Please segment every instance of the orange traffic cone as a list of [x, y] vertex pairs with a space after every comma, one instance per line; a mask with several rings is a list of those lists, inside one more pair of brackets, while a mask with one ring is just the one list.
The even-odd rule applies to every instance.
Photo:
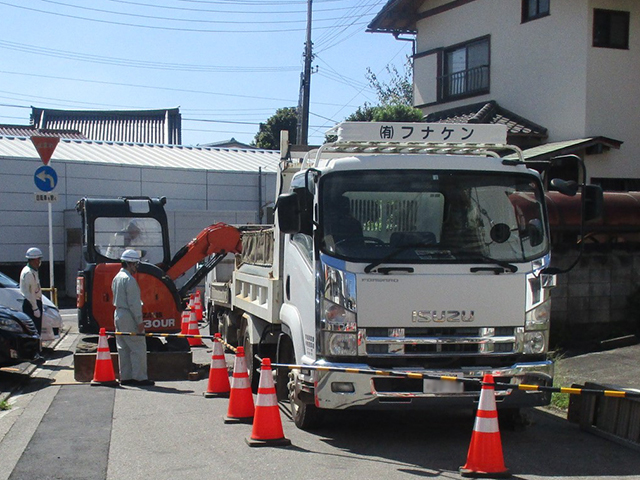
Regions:
[[105, 328], [101, 328], [99, 334], [99, 338], [94, 373], [94, 377], [91, 383], [92, 386], [118, 386], [116, 379], [107, 338]]
[[254, 405], [250, 382], [247, 369], [243, 347], [238, 347], [234, 363], [234, 367], [231, 384], [229, 405], [227, 415], [224, 420], [225, 423], [251, 423], [254, 415]]
[[181, 317], [181, 334], [188, 334], [189, 324], [190, 307], [188, 307], [182, 312]]
[[195, 310], [196, 314], [196, 320], [199, 322], [203, 320], [203, 310], [200, 291], [198, 289], [195, 294], [194, 301]]
[[[200, 332], [194, 309], [191, 309], [189, 317], [188, 329], [187, 334], [192, 335], [200, 335]], [[202, 347], [207, 346], [203, 342], [201, 338], [193, 338], [189, 337], [188, 342], [191, 347]]]
[[493, 375], [484, 375], [477, 413], [466, 463], [460, 470], [461, 475], [465, 477], [504, 478], [510, 477], [510, 473], [504, 463], [495, 398], [495, 387]]
[[223, 396], [228, 396], [230, 391], [230, 385], [228, 372], [224, 353], [222, 345], [219, 340], [221, 340], [221, 335], [217, 332], [214, 337], [212, 356], [207, 389], [204, 395], [207, 398]]
[[282, 424], [277, 399], [271, 366], [271, 362], [269, 358], [262, 359], [262, 361], [258, 391], [252, 433], [251, 437], [246, 440], [249, 446], [253, 447], [266, 446], [286, 446], [291, 445], [291, 441], [284, 437]]

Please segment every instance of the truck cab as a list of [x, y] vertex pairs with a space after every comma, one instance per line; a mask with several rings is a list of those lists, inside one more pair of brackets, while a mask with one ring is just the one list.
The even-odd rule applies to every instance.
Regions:
[[[480, 382], [453, 382], [407, 375], [412, 372], [434, 377], [449, 376], [480, 380], [486, 372], [505, 384], [552, 385], [554, 364], [548, 359], [550, 292], [556, 278], [544, 272], [550, 262], [549, 223], [540, 173], [527, 168], [517, 147], [507, 146], [505, 125], [344, 122], [328, 133], [336, 138], [298, 162], [283, 157], [275, 228], [260, 233], [272, 240], [246, 240], [229, 284], [228, 307], [220, 305], [221, 317], [237, 321], [238, 340], [249, 351], [295, 367], [279, 368], [276, 377], [278, 393], [290, 397], [294, 421], [300, 428], [309, 428], [321, 421], [322, 413], [336, 409], [423, 409], [441, 405], [473, 408], [480, 395]], [[522, 407], [549, 404], [549, 393], [514, 389], [496, 391], [499, 409], [516, 411]], [[259, 265], [252, 261], [252, 245], [271, 245], [273, 258]]]

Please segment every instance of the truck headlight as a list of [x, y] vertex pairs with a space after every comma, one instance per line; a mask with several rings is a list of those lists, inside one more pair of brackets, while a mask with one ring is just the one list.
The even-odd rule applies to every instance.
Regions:
[[19, 333], [23, 333], [23, 329], [19, 322], [11, 319], [5, 318], [0, 318], [0, 329], [11, 332]]
[[325, 332], [325, 345], [327, 345], [327, 353], [332, 356], [353, 356], [357, 355], [357, 335], [354, 333], [345, 333]]
[[344, 307], [325, 299], [323, 299], [322, 314], [322, 323], [324, 346], [325, 354], [333, 356], [353, 356], [357, 355], [357, 318], [356, 313]]
[[548, 299], [527, 312], [525, 316], [525, 331], [549, 331], [550, 307], [550, 299]]
[[540, 331], [533, 332], [526, 332], [524, 335], [524, 354], [540, 354], [546, 352], [547, 348], [548, 340], [547, 333]]

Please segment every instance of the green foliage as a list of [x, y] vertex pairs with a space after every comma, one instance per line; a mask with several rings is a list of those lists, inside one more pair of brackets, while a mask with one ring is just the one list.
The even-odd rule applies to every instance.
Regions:
[[366, 76], [370, 85], [376, 92], [380, 105], [398, 105], [413, 106], [413, 93], [412, 70], [411, 60], [407, 56], [404, 66], [404, 72], [400, 73], [395, 65], [390, 64], [386, 66], [386, 70], [390, 77], [389, 82], [384, 83], [379, 80], [376, 74], [372, 72], [368, 67]]
[[413, 89], [411, 60], [407, 57], [404, 67], [404, 72], [400, 73], [394, 65], [387, 65], [386, 69], [391, 79], [387, 82], [382, 82], [368, 67], [366, 76], [370, 85], [376, 92], [379, 104], [373, 105], [366, 103], [345, 119], [347, 121], [360, 121], [369, 122], [373, 121], [384, 122], [396, 121], [401, 122], [417, 122], [422, 121], [423, 117], [422, 111], [413, 107]]
[[296, 144], [297, 116], [297, 109], [294, 107], [285, 107], [277, 110], [275, 114], [268, 119], [265, 123], [260, 123], [259, 130], [254, 139], [254, 145], [259, 148], [277, 150], [280, 148], [280, 130], [289, 130], [289, 139], [292, 144]]
[[2, 400], [1, 402], [0, 400], [0, 411], [3, 411], [11, 409], [11, 405], [6, 400]]
[[373, 114], [373, 121], [383, 121], [418, 122], [422, 120], [423, 116], [422, 111], [411, 106], [407, 105], [395, 104], [397, 105], [390, 105], [380, 106], [376, 108]]

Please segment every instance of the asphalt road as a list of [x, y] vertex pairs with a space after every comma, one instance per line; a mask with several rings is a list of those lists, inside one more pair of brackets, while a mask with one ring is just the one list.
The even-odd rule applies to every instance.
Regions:
[[[72, 354], [79, 335], [72, 330], [57, 346], [54, 358], [32, 372], [30, 377], [10, 399], [13, 408], [0, 414], [0, 479], [19, 479], [76, 478], [101, 480], [163, 478], [277, 479], [459, 478], [458, 467], [465, 463], [474, 421], [473, 413], [444, 411], [421, 413], [340, 413], [333, 415], [322, 429], [311, 433], [298, 430], [291, 420], [288, 404], [279, 405], [285, 435], [293, 444], [286, 448], [249, 448], [244, 440], [251, 435], [251, 425], [228, 425], [223, 422], [228, 406], [228, 399], [207, 399], [202, 396], [208, 380], [159, 382], [151, 388], [121, 388], [93, 387], [73, 381]], [[501, 430], [505, 464], [517, 479], [640, 479], [640, 456], [636, 451], [582, 431], [561, 417], [540, 409], [530, 411], [531, 425], [520, 431]], [[205, 348], [194, 349], [195, 363], [208, 363], [211, 354]]]

